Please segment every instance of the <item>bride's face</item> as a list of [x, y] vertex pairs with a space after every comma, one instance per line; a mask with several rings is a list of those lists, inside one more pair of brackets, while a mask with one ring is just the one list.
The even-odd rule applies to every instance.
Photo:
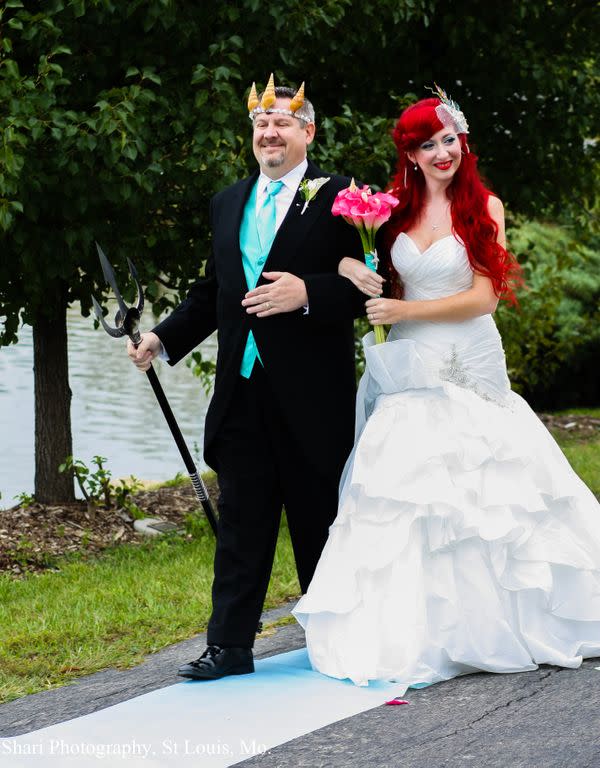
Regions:
[[419, 146], [409, 157], [412, 161], [417, 163], [426, 178], [437, 181], [450, 181], [456, 172], [461, 162], [461, 148], [459, 139], [456, 133], [447, 128], [443, 128]]

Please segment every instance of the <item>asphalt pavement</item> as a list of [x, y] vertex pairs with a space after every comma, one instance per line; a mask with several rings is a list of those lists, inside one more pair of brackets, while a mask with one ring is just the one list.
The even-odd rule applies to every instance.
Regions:
[[[406, 693], [408, 706], [381, 706], [323, 728], [238, 764], [250, 768], [600, 768], [600, 669], [600, 659], [586, 660], [580, 669], [572, 670], [546, 666], [532, 672], [504, 675], [478, 673]], [[77, 680], [68, 686], [31, 695], [0, 706], [0, 737], [15, 736], [89, 713], [181, 681], [175, 673], [180, 664], [198, 656], [205, 645], [205, 636], [201, 635], [151, 655], [139, 666], [126, 670], [109, 669]], [[255, 656], [261, 658], [303, 647], [303, 630], [296, 624], [268, 627], [289, 614], [290, 605], [267, 612], [263, 618], [268, 631], [256, 639]], [[289, 716], [293, 716], [293, 700], [291, 696]]]

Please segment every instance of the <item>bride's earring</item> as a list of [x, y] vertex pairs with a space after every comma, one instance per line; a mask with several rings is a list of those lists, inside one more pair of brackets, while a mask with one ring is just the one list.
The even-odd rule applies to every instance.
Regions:
[[418, 166], [415, 162], [414, 167], [414, 168], [415, 173], [418, 169]]
[[407, 187], [407, 166], [405, 163], [404, 174], [404, 178], [403, 183], [405, 190]]

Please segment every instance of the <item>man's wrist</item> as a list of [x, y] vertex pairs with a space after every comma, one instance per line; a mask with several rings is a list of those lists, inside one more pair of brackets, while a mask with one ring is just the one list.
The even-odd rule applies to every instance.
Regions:
[[155, 331], [151, 331], [147, 333], [152, 333], [153, 336], [155, 336], [158, 342], [158, 347], [156, 355], [160, 360], [167, 362], [169, 361], [170, 357], [162, 341], [158, 335]]

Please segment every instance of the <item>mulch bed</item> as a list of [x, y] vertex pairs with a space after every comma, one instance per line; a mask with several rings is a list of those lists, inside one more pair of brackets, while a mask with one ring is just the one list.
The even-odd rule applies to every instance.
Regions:
[[[8, 573], [17, 578], [27, 573], [57, 569], [60, 557], [74, 553], [94, 555], [109, 547], [122, 543], [142, 543], [148, 539], [134, 530], [132, 518], [123, 510], [96, 508], [91, 512], [83, 501], [59, 506], [44, 505], [36, 503], [24, 507], [16, 506], [6, 510], [0, 510], [0, 572]], [[146, 515], [174, 523], [184, 531], [187, 517], [199, 508], [190, 483], [178, 486], [141, 491], [133, 495], [133, 501]], [[559, 436], [570, 436], [576, 439], [590, 439], [600, 434], [600, 419], [584, 415], [561, 415], [541, 414], [540, 418], [546, 426]], [[218, 490], [215, 478], [208, 488], [211, 498], [216, 501]]]
[[[24, 507], [18, 505], [6, 510], [0, 510], [0, 571], [18, 578], [27, 573], [57, 570], [60, 557], [75, 554], [96, 555], [106, 548], [123, 543], [144, 543], [148, 537], [134, 530], [134, 520], [125, 510], [105, 509], [101, 506], [90, 510], [84, 501], [56, 506], [34, 503]], [[153, 517], [173, 523], [185, 532], [187, 518], [198, 509], [199, 505], [190, 482], [179, 486], [140, 491], [131, 498], [147, 517]], [[213, 504], [218, 494], [216, 480], [207, 485]]]
[[600, 434], [600, 418], [586, 415], [570, 414], [563, 415], [545, 414], [538, 414], [543, 423], [560, 437], [567, 436], [584, 439], [592, 438]]

